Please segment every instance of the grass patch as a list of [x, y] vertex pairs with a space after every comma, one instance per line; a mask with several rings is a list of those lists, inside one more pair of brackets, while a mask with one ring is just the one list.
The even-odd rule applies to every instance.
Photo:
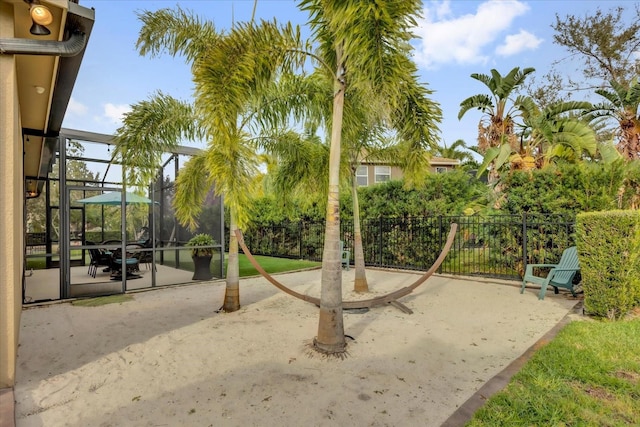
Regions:
[[[317, 262], [293, 259], [269, 257], [267, 256], [254, 256], [257, 261], [260, 265], [267, 273], [271, 274], [308, 268], [317, 267], [321, 265], [321, 263]], [[240, 277], [244, 277], [258, 275], [258, 271], [253, 267], [245, 254], [238, 254], [239, 272]], [[225, 257], [225, 268], [226, 270], [227, 259]]]
[[596, 321], [576, 321], [569, 324], [547, 345], [540, 349], [513, 379], [504, 390], [491, 397], [483, 407], [478, 410], [467, 426], [531, 426], [538, 425], [561, 426], [617, 426], [640, 425], [640, 357], [640, 319], [618, 322]]
[[[265, 256], [254, 256], [258, 262], [267, 272], [271, 274], [321, 266], [321, 262], [317, 262], [295, 259], [281, 258]], [[238, 253], [239, 269], [239, 277], [254, 276], [260, 274], [250, 263], [245, 254]], [[194, 271], [194, 266], [189, 251], [183, 251], [180, 255], [180, 261], [179, 268], [188, 271]], [[171, 266], [175, 266], [175, 251], [164, 251], [164, 258], [165, 265]], [[217, 278], [218, 275], [215, 271], [215, 264], [219, 261], [218, 254], [214, 254], [214, 258], [211, 263], [212, 271]], [[224, 262], [224, 269], [227, 270], [228, 256], [226, 252]]]
[[90, 307], [102, 306], [103, 305], [115, 303], [123, 303], [128, 301], [133, 300], [133, 296], [128, 294], [119, 294], [115, 295], [105, 296], [100, 297], [85, 299], [75, 300], [70, 303], [75, 306]]

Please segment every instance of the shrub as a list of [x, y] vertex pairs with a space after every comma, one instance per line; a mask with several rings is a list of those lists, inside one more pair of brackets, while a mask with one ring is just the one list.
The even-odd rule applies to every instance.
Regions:
[[213, 248], [209, 247], [216, 244], [216, 243], [212, 236], [208, 234], [202, 233], [194, 236], [187, 242], [186, 246], [192, 247], [192, 256], [209, 256], [213, 254]]
[[584, 302], [585, 310], [590, 314], [611, 319], [619, 319], [629, 312], [629, 310], [640, 303], [640, 211], [608, 211], [578, 214], [576, 224], [576, 239], [580, 262], [585, 301]]

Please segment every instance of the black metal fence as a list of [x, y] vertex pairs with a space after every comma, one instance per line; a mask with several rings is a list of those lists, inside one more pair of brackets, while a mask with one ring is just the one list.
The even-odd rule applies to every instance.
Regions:
[[[458, 230], [453, 247], [438, 272], [448, 274], [471, 275], [510, 278], [520, 278], [527, 263], [552, 263], [558, 261], [562, 252], [566, 247], [574, 245], [574, 218], [558, 215], [524, 215], [474, 216], [454, 216], [387, 218], [361, 221], [361, 227], [365, 265], [377, 267], [426, 270], [433, 264], [445, 242], [452, 222], [458, 223]], [[310, 222], [300, 221], [267, 226], [249, 228], [244, 234], [246, 244], [253, 254], [321, 261], [324, 238], [324, 222]], [[341, 219], [341, 235], [346, 247], [353, 249], [353, 221]]]

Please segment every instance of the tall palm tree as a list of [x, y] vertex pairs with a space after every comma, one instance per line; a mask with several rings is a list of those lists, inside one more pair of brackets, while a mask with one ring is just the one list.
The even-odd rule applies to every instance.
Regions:
[[[326, 353], [343, 353], [346, 347], [342, 311], [342, 279], [339, 247], [340, 233], [339, 200], [341, 147], [345, 128], [346, 143], [351, 132], [349, 106], [350, 94], [369, 94], [366, 112], [367, 123], [388, 122], [398, 129], [398, 137], [405, 142], [405, 150], [434, 140], [435, 124], [439, 119], [439, 110], [435, 104], [425, 101], [427, 90], [417, 82], [417, 68], [410, 58], [410, 27], [415, 26], [421, 5], [420, 0], [396, 1], [358, 2], [339, 0], [302, 0], [299, 4], [302, 10], [307, 11], [315, 48], [314, 52], [306, 51], [317, 65], [316, 71], [331, 83], [332, 102], [331, 115], [326, 127], [330, 131], [329, 174], [321, 286], [321, 300], [318, 333], [314, 341], [314, 349]], [[409, 156], [408, 168], [419, 169], [420, 159]], [[414, 125], [409, 124], [409, 120], [416, 120]]]
[[627, 87], [613, 80], [609, 81], [611, 89], [597, 89], [595, 92], [606, 99], [606, 102], [598, 104], [593, 107], [593, 117], [610, 117], [615, 119], [618, 125], [617, 129], [618, 139], [617, 148], [626, 160], [640, 159], [640, 82], [636, 75]]
[[358, 116], [352, 113], [354, 106], [367, 93], [366, 106], [361, 106], [367, 126], [385, 122], [396, 129], [397, 136], [403, 143], [401, 148], [407, 155], [406, 167], [410, 177], [425, 173], [425, 157], [411, 149], [428, 145], [435, 141], [436, 124], [440, 119], [439, 107], [427, 99], [429, 91], [417, 81], [417, 68], [410, 58], [410, 28], [415, 25], [421, 4], [418, 0], [404, 1], [384, 0], [373, 3], [336, 0], [302, 0], [299, 6], [310, 14], [309, 24], [313, 33], [314, 49], [290, 53], [310, 56], [317, 67], [315, 73], [330, 84], [330, 104], [324, 125], [330, 136], [328, 189], [321, 286], [321, 300], [318, 333], [314, 341], [314, 348], [324, 353], [343, 353], [346, 347], [342, 311], [342, 278], [339, 246], [340, 234], [339, 200], [342, 147], [358, 140], [359, 130], [353, 119]]
[[[482, 94], [474, 95], [462, 101], [458, 115], [458, 119], [462, 118], [466, 112], [472, 109], [479, 109], [484, 115], [479, 124], [478, 139], [478, 150], [483, 154], [489, 152], [492, 156], [496, 151], [490, 149], [509, 144], [515, 149], [518, 144], [515, 127], [515, 118], [519, 113], [519, 107], [526, 98], [519, 96], [514, 99], [515, 91], [522, 85], [529, 74], [535, 71], [534, 68], [523, 68], [515, 67], [503, 77], [497, 70], [491, 69], [491, 75], [473, 73], [470, 77], [484, 83], [490, 91], [490, 95]], [[491, 168], [489, 175], [489, 182], [494, 184], [499, 176], [495, 166]], [[494, 160], [488, 163], [493, 164]]]
[[248, 219], [247, 208], [259, 160], [256, 154], [256, 142], [249, 133], [253, 99], [260, 94], [264, 87], [275, 79], [282, 54], [289, 48], [300, 44], [298, 36], [292, 27], [278, 28], [275, 23], [263, 22], [259, 25], [240, 24], [228, 33], [217, 32], [213, 25], [178, 7], [174, 10], [166, 9], [139, 14], [143, 23], [137, 44], [141, 54], [154, 56], [166, 52], [172, 55], [183, 55], [191, 64], [195, 88], [193, 105], [176, 100], [160, 93], [136, 105], [126, 117], [122, 128], [118, 130], [116, 153], [129, 167], [130, 180], [144, 184], [153, 179], [161, 160], [161, 155], [184, 138], [204, 142], [206, 147], [201, 154], [190, 159], [178, 175], [174, 203], [177, 219], [194, 229], [206, 194], [215, 182], [215, 193], [223, 195], [230, 210], [230, 238], [225, 297], [223, 307], [224, 311], [234, 311], [240, 308], [239, 289], [238, 247], [234, 231], [244, 226]]

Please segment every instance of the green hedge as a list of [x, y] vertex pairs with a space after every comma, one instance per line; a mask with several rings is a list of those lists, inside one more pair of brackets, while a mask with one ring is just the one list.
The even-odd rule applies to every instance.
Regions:
[[624, 316], [634, 307], [640, 304], [640, 211], [622, 211], [597, 212], [578, 214], [576, 221], [576, 239], [581, 269], [585, 311], [589, 314], [610, 319], [618, 319]]

